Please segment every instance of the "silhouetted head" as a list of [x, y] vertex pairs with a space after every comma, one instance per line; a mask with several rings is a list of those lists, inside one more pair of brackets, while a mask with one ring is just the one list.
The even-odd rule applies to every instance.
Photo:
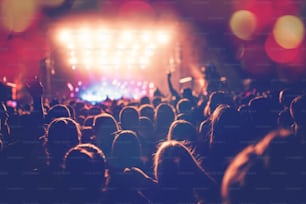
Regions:
[[[198, 181], [202, 180], [202, 176], [207, 176], [204, 170], [188, 148], [180, 142], [172, 140], [162, 142], [155, 155], [154, 160], [154, 174], [155, 178], [158, 182], [161, 187], [180, 188], [186, 189], [194, 187], [201, 185]], [[202, 185], [206, 185], [203, 182]]]
[[219, 143], [222, 142], [226, 144], [229, 143], [239, 143], [241, 138], [238, 134], [241, 134], [242, 129], [242, 125], [239, 112], [235, 109], [231, 107], [228, 105], [219, 105], [215, 110], [211, 116], [211, 133], [210, 142], [211, 144], [215, 143]]
[[234, 104], [234, 102], [232, 96], [224, 92], [219, 91], [217, 92], [212, 92], [209, 97], [209, 99], [204, 111], [205, 111], [205, 116], [207, 116], [211, 115], [218, 106], [219, 105], [223, 104], [233, 106]]
[[171, 124], [175, 119], [176, 115], [175, 114], [175, 110], [172, 105], [171, 105], [167, 103], [160, 103], [156, 108], [155, 114], [155, 118], [156, 126], [158, 127], [162, 127], [169, 128]]
[[112, 145], [112, 164], [111, 164], [113, 167], [121, 169], [133, 167], [140, 167], [141, 161], [140, 162], [141, 152], [141, 146], [138, 138], [136, 133], [134, 131], [128, 130], [123, 130], [118, 133], [115, 138]]
[[301, 91], [298, 90], [294, 88], [288, 88], [281, 90], [279, 94], [279, 100], [280, 106], [281, 104], [284, 108], [285, 107], [289, 108], [290, 106], [290, 104], [294, 98], [301, 94]]
[[140, 103], [141, 104], [150, 104], [150, 98], [147, 96], [143, 96], [142, 98], [141, 96]]
[[306, 95], [302, 95], [304, 96], [299, 96], [293, 99], [293, 100], [290, 105], [290, 114], [294, 121], [298, 126], [301, 126], [306, 127]]
[[190, 100], [186, 98], [184, 98], [180, 99], [177, 103], [176, 108], [177, 113], [190, 113], [191, 110], [192, 112], [192, 107], [193, 107], [191, 102]]
[[64, 161], [64, 166], [67, 173], [67, 183], [69, 187], [74, 188], [83, 188], [83, 190], [78, 193], [88, 193], [88, 191], [93, 191], [95, 192], [100, 191], [105, 184], [106, 178], [105, 174], [106, 164], [106, 160], [103, 152], [97, 146], [90, 144], [81, 144], [72, 148], [65, 154]]
[[118, 123], [117, 122], [115, 118], [111, 115], [107, 113], [103, 113], [96, 116], [95, 115], [93, 127], [97, 146], [102, 149], [106, 156], [110, 156], [111, 148], [115, 135], [119, 129]]
[[144, 116], [147, 117], [153, 121], [154, 121], [154, 117], [155, 111], [153, 106], [149, 104], [144, 104], [140, 106], [139, 109], [140, 116]]
[[132, 130], [136, 132], [138, 128], [139, 122], [139, 113], [136, 107], [132, 106], [126, 106], [120, 111], [119, 115], [119, 119], [120, 125], [123, 130]]
[[258, 144], [249, 146], [237, 155], [227, 169], [223, 179], [222, 188], [222, 196], [225, 204], [244, 203], [282, 203], [286, 202], [295, 203], [301, 203], [305, 201], [306, 197], [303, 191], [305, 185], [303, 172], [306, 170], [305, 162], [305, 145], [299, 143], [296, 137], [292, 135], [289, 131], [283, 129], [267, 134]]
[[46, 116], [46, 123], [49, 124], [53, 120], [57, 118], [65, 117], [70, 118], [71, 116], [69, 109], [68, 110], [67, 106], [61, 104], [57, 104], [57, 105], [52, 106], [48, 112]]
[[175, 120], [170, 126], [167, 138], [168, 140], [185, 141], [192, 142], [196, 142], [197, 140], [197, 132], [195, 126], [191, 123], [187, 121], [183, 120]]
[[48, 128], [47, 140], [46, 145], [48, 153], [51, 158], [51, 162], [53, 160], [58, 160], [55, 162], [59, 162], [61, 163], [65, 153], [71, 148], [79, 144], [80, 142], [80, 136], [81, 134], [79, 126], [75, 121], [70, 118], [55, 118], [50, 124]]

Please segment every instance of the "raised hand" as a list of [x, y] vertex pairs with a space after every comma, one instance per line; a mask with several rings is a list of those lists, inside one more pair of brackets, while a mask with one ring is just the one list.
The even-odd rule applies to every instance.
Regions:
[[41, 82], [40, 81], [36, 75], [32, 80], [26, 83], [26, 85], [27, 89], [32, 97], [35, 98], [41, 97], [43, 94], [43, 86]]

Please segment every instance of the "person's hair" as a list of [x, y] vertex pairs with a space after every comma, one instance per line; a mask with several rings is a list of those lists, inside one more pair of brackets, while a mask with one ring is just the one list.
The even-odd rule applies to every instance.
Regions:
[[280, 105], [284, 106], [282, 107], [287, 107], [289, 108], [291, 103], [293, 99], [299, 95], [301, 91], [295, 88], [286, 88], [282, 90], [281, 90], [279, 94], [279, 101]]
[[192, 142], [196, 142], [197, 138], [197, 132], [195, 126], [191, 123], [187, 121], [183, 120], [175, 120], [170, 126], [168, 133], [167, 139], [169, 140], [184, 141]]
[[65, 117], [70, 118], [71, 116], [69, 109], [67, 106], [61, 104], [57, 104], [53, 106], [49, 109], [49, 110], [46, 116], [46, 120], [45, 118], [47, 124], [49, 124], [53, 120], [57, 118]]
[[83, 122], [82, 126], [88, 127], [92, 127], [93, 125], [94, 120], [94, 116], [92, 115], [88, 115], [90, 116], [87, 116]]
[[300, 189], [305, 185], [302, 172], [305, 172], [305, 148], [290, 131], [283, 129], [279, 129], [268, 134], [260, 141], [255, 145], [250, 145], [237, 155], [229, 166], [224, 175], [223, 179], [221, 192], [223, 200], [225, 204], [238, 203], [280, 203], [285, 202], [300, 203], [306, 201], [305, 193]]
[[150, 104], [151, 102], [149, 97], [147, 96], [143, 96], [142, 98], [141, 96], [140, 103], [141, 104]]
[[176, 109], [177, 113], [189, 113], [192, 109], [192, 102], [189, 100], [191, 99], [183, 98], [179, 100], [176, 105]]
[[130, 130], [137, 131], [138, 126], [139, 122], [139, 113], [136, 107], [132, 106], [127, 106], [123, 108], [122, 108], [119, 114], [119, 119], [120, 125], [123, 130]]
[[295, 98], [293, 100], [290, 105], [290, 114], [296, 124], [300, 126], [304, 126], [305, 128], [306, 122], [306, 95], [301, 95], [303, 96], [298, 96]]
[[205, 107], [204, 111], [204, 115], [207, 117], [211, 115], [218, 106], [219, 105], [223, 104], [233, 106], [234, 104], [234, 102], [232, 96], [226, 93], [221, 91], [216, 91], [218, 92], [213, 92], [209, 95], [209, 99]]
[[144, 104], [140, 106], [139, 109], [140, 116], [145, 116], [152, 120], [153, 123], [154, 119], [154, 116], [155, 112], [154, 107], [150, 104]]
[[241, 122], [239, 112], [233, 108], [228, 105], [226, 105], [222, 104], [217, 107], [211, 116], [211, 129], [210, 140], [210, 144], [221, 142], [228, 143], [239, 143], [239, 139], [238, 134], [241, 133]]
[[162, 103], [162, 98], [159, 96], [154, 96], [153, 101], [152, 99], [152, 103], [155, 108], [161, 103]]
[[48, 154], [51, 158], [51, 159], [62, 160], [64, 156], [64, 155], [70, 148], [75, 146], [79, 144], [80, 142], [80, 138], [81, 134], [79, 126], [73, 119], [69, 118], [55, 118], [50, 124], [48, 128], [46, 146]]
[[95, 140], [98, 147], [101, 148], [108, 158], [110, 154], [113, 141], [115, 134], [119, 129], [119, 128], [118, 124], [116, 120], [111, 114], [106, 113], [102, 113], [94, 117], [93, 127], [95, 136]]
[[85, 190], [90, 190], [97, 191], [101, 190], [104, 186], [106, 182], [106, 161], [105, 156], [101, 149], [96, 146], [92, 144], [80, 144], [70, 149], [65, 155], [64, 160], [64, 168], [67, 173], [68, 177], [67, 182], [68, 182], [68, 186], [73, 187], [81, 187], [87, 189]]
[[155, 116], [156, 127], [169, 127], [171, 124], [175, 119], [176, 118], [175, 111], [174, 107], [170, 104], [166, 103], [161, 103], [156, 107]]
[[113, 167], [122, 169], [132, 167], [138, 167], [142, 164], [140, 159], [142, 152], [140, 143], [137, 135], [134, 131], [128, 130], [121, 130], [115, 137], [112, 144], [112, 163]]
[[205, 170], [202, 168], [200, 163], [193, 154], [191, 150], [182, 143], [178, 141], [172, 140], [167, 140], [169, 141], [162, 142], [159, 147], [154, 157], [154, 174], [155, 178], [161, 186], [176, 187], [183, 185], [197, 185], [193, 184], [194, 180], [183, 180], [183, 175], [196, 176], [200, 173], [206, 174]]

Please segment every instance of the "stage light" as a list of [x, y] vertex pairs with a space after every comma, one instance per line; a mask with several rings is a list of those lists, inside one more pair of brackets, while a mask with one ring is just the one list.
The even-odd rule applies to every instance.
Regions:
[[134, 44], [132, 49], [135, 50], [136, 50], [140, 49], [140, 45], [136, 43], [137, 44]]
[[138, 52], [136, 51], [138, 50], [132, 50], [130, 53], [131, 56], [134, 57], [136, 56]]
[[91, 58], [87, 57], [89, 58], [84, 58], [83, 63], [84, 61], [84, 66], [85, 64], [87, 68], [91, 65], [92, 61]]
[[75, 45], [72, 43], [70, 43], [67, 45], [68, 49], [72, 50], [75, 49]]
[[288, 15], [278, 18], [278, 19], [274, 27], [273, 32], [274, 37], [276, 42], [282, 47], [287, 49], [291, 49], [296, 48], [300, 45], [304, 38], [305, 30], [304, 25], [301, 19], [296, 16]]
[[142, 58], [141, 58], [139, 62], [141, 63], [139, 64], [145, 66], [149, 64], [149, 59], [144, 57]]
[[103, 30], [98, 31], [98, 38], [100, 42], [110, 42], [111, 38], [112, 40], [112, 35], [111, 31], [106, 29], [101, 29]]
[[135, 58], [131, 57], [127, 59], [127, 64], [129, 65], [133, 65], [135, 62]]
[[74, 88], [72, 84], [68, 82], [67, 85], [68, 89], [71, 91], [73, 91]]
[[155, 87], [154, 83], [152, 82], [149, 83], [149, 88], [152, 89]]
[[149, 42], [151, 40], [151, 36], [152, 37], [150, 32], [148, 31], [146, 31], [141, 34], [141, 38], [143, 42]]
[[147, 47], [147, 49], [152, 50], [154, 50], [156, 47], [157, 46], [152, 43], [150, 43]]
[[163, 44], [167, 44], [170, 40], [170, 37], [168, 33], [166, 32], [159, 32], [157, 35], [157, 39], [159, 43]]
[[71, 32], [68, 30], [61, 30], [59, 33], [59, 38], [60, 42], [65, 43], [66, 43], [71, 40]]
[[69, 61], [70, 63], [70, 64], [74, 65], [77, 64], [77, 59], [75, 57], [71, 57]]
[[124, 41], [131, 41], [133, 38], [133, 32], [128, 30], [127, 30], [122, 33], [122, 37]]
[[149, 57], [154, 55], [154, 50], [152, 49], [146, 49], [144, 54], [146, 55], [144, 56], [149, 56]]
[[103, 49], [109, 49], [111, 47], [110, 43], [103, 43], [102, 46]]
[[113, 61], [113, 64], [117, 66], [121, 64], [121, 60], [120, 57], [114, 57], [112, 63]]
[[71, 70], [76, 70], [76, 66], [74, 65], [73, 64], [71, 68], [73, 69]]
[[74, 50], [70, 50], [69, 54], [70, 54], [71, 57], [74, 57], [75, 55], [75, 51]]
[[85, 43], [89, 43], [87, 42], [92, 38], [91, 35], [91, 34], [87, 28], [83, 28], [79, 30], [77, 34], [77, 38], [79, 42]]
[[236, 37], [237, 37], [243, 40], [250, 40], [256, 29], [257, 24], [257, 20], [255, 15], [251, 12], [247, 10], [238, 10], [240, 11], [236, 11], [231, 17], [230, 22], [230, 28]]

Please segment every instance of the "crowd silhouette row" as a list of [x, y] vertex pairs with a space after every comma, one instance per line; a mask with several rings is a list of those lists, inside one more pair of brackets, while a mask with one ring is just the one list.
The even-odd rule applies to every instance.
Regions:
[[302, 86], [288, 86], [278, 90], [267, 90], [262, 92], [247, 90], [240, 93], [234, 93], [219, 87], [204, 94], [195, 95], [191, 88], [186, 88], [180, 93], [176, 92], [171, 83], [171, 74], [167, 74], [171, 97], [164, 97], [157, 92], [153, 97], [144, 96], [138, 101], [130, 99], [108, 100], [93, 105], [79, 99], [53, 100], [45, 101], [42, 84], [36, 79], [26, 85], [34, 103], [24, 104], [14, 109], [5, 105], [5, 99], [1, 94], [0, 119], [0, 201], [10, 203], [224, 203], [228, 204], [245, 203], [306, 203], [306, 151], [305, 147], [306, 125], [306, 89]]

